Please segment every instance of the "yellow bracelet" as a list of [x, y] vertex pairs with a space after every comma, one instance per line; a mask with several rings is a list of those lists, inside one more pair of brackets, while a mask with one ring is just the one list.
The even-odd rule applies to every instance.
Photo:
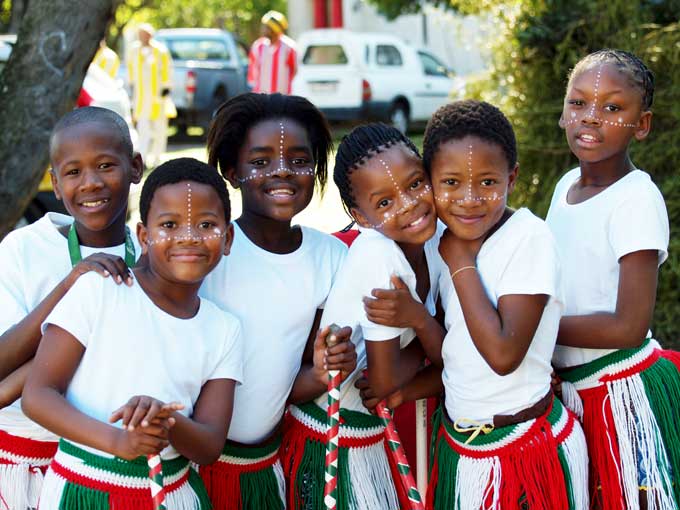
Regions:
[[473, 269], [475, 270], [477, 269], [476, 266], [468, 265], [470, 266], [465, 266], [460, 268], [450, 274], [452, 281], [456, 275], [461, 272], [469, 269]]

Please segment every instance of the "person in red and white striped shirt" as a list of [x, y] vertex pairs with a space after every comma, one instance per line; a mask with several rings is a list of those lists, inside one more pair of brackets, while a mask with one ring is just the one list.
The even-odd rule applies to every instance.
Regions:
[[290, 94], [292, 81], [297, 69], [297, 55], [295, 42], [284, 34], [288, 27], [287, 18], [281, 13], [276, 11], [269, 11], [262, 18], [262, 31], [263, 37], [258, 38], [252, 45], [249, 55], [248, 82], [253, 92], [264, 93], [275, 93]]

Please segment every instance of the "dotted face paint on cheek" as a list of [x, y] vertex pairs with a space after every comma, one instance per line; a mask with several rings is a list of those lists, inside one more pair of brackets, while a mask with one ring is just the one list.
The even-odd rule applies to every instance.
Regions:
[[279, 154], [278, 167], [273, 170], [262, 170], [258, 168], [252, 168], [250, 171], [248, 176], [237, 179], [241, 184], [251, 180], [271, 177], [276, 175], [285, 174], [315, 177], [314, 169], [309, 167], [298, 170], [291, 169], [286, 163], [284, 155], [285, 137], [285, 130], [284, 125], [281, 121], [279, 124], [280, 133], [279, 142]]
[[[611, 126], [629, 128], [636, 128], [637, 124], [625, 123], [623, 117], [618, 117], [617, 121], [610, 121], [597, 116], [598, 99], [601, 79], [602, 65], [600, 65], [597, 70], [594, 87], [593, 97], [593, 101], [587, 113], [589, 117], [603, 124]], [[577, 113], [573, 111], [570, 114], [570, 119], [564, 121], [564, 127], [581, 122], [582, 119], [578, 118]]]
[[498, 201], [505, 198], [506, 194], [500, 195], [495, 191], [486, 196], [473, 196], [473, 167], [472, 163], [473, 151], [473, 146], [470, 144], [468, 148], [467, 169], [468, 179], [465, 189], [464, 198], [455, 198], [453, 192], [444, 192], [441, 196], [435, 195], [435, 200], [442, 202], [446, 202], [460, 205], [472, 202]]
[[193, 228], [192, 211], [192, 196], [191, 183], [187, 183], [187, 197], [186, 201], [187, 213], [187, 222], [184, 234], [176, 235], [171, 235], [165, 230], [159, 230], [154, 233], [156, 237], [148, 239], [147, 244], [150, 246], [163, 243], [167, 243], [171, 241], [176, 242], [204, 242], [213, 239], [221, 238], [226, 236], [226, 231], [222, 231], [219, 227], [215, 227], [210, 231], [207, 230], [203, 231]]
[[383, 221], [377, 224], [371, 225], [371, 228], [375, 229], [379, 229], [385, 225], [388, 222], [394, 219], [399, 215], [409, 210], [413, 206], [417, 204], [418, 200], [432, 191], [431, 185], [424, 185], [423, 190], [414, 196], [404, 193], [396, 181], [389, 166], [381, 158], [379, 161], [387, 173], [402, 202], [402, 206], [396, 211], [391, 213], [387, 212], [383, 214]]

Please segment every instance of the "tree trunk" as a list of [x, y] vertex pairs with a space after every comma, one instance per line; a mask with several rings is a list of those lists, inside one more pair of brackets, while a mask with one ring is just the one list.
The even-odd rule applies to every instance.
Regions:
[[26, 13], [29, 4], [29, 0], [11, 0], [11, 11], [10, 21], [8, 29], [8, 33], [17, 33], [20, 27], [23, 18]]
[[89, 0], [85, 2], [70, 0], [31, 0], [19, 30], [18, 39], [9, 61], [0, 78], [0, 210], [0, 240], [10, 231], [33, 196], [48, 164], [48, 141], [51, 129], [59, 118], [73, 107], [85, 74], [117, 4], [117, 0]]

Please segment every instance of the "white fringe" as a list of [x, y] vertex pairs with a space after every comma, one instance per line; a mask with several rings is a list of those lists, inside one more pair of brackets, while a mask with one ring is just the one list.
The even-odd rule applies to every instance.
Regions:
[[647, 502], [649, 510], [677, 510], [672, 493], [672, 483], [669, 476], [669, 463], [658, 426], [645, 392], [643, 382], [638, 374], [629, 377], [607, 383], [608, 393], [611, 403], [613, 417], [618, 437], [618, 443], [621, 463], [620, 467], [626, 501], [628, 510], [640, 510], [639, 496], [638, 463], [646, 471], [648, 480]]
[[286, 495], [286, 484], [285, 477], [281, 463], [278, 459], [277, 461], [272, 467], [272, 469], [276, 478], [278, 486], [280, 498], [285, 509]]
[[399, 502], [394, 484], [399, 481], [393, 481], [383, 441], [370, 446], [359, 448], [350, 448], [348, 452], [348, 460], [351, 484], [351, 490], [354, 500], [350, 502], [350, 510], [399, 510]]
[[575, 510], [588, 510], [589, 506], [588, 475], [589, 477], [588, 464], [588, 455], [586, 439], [580, 424], [576, 422], [572, 431], [561, 445], [566, 459], [572, 484], [571, 488], [574, 500], [574, 506]]
[[43, 481], [43, 475], [41, 471], [37, 469], [33, 470], [30, 466], [23, 464], [0, 464], [0, 509], [5, 510], [25, 510], [37, 507], [39, 497]]
[[165, 505], [168, 510], [198, 510], [200, 507], [200, 500], [187, 480], [186, 482], [182, 484], [179, 488], [169, 493], [166, 492]]
[[39, 510], [59, 510], [59, 505], [64, 488], [66, 484], [66, 480], [52, 471], [51, 469], [48, 469], [43, 482], [38, 506]]
[[565, 405], [567, 407], [577, 415], [582, 422], [584, 413], [582, 401], [574, 384], [567, 381], [562, 381], [561, 385], [562, 391], [562, 401]]
[[[499, 458], [497, 456], [481, 459], [477, 459], [461, 455], [458, 462], [455, 487], [456, 501], [455, 510], [475, 510], [486, 509], [483, 504], [491, 490], [492, 496], [492, 503], [488, 510], [500, 510], [499, 505], [500, 488], [502, 480], [502, 472]], [[489, 479], [493, 480], [490, 484]]]

